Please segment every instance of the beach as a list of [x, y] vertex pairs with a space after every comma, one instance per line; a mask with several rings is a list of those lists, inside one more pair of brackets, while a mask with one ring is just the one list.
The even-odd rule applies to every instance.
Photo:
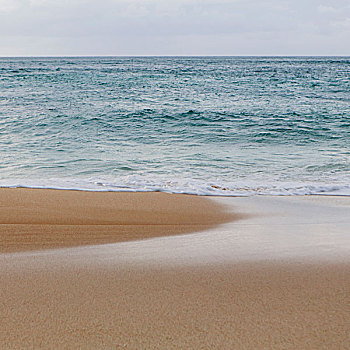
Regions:
[[214, 205], [207, 200], [195, 196], [171, 195], [163, 193], [123, 193], [49, 190], [2, 188], [0, 192], [0, 222], [2, 226], [0, 252], [22, 251], [109, 243], [198, 231], [235, 219], [240, 219], [239, 215], [225, 212], [220, 204]]
[[1, 348], [142, 349], [260, 349], [347, 349], [349, 343], [350, 267], [349, 253], [350, 201], [348, 197], [308, 196], [205, 197], [159, 193], [126, 193], [22, 189], [0, 189], [1, 252], [0, 257], [1, 300]]

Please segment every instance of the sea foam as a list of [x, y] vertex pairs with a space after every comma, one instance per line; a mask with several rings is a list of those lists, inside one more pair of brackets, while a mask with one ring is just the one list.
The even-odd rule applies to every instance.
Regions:
[[301, 195], [323, 195], [350, 196], [350, 185], [341, 185], [314, 183], [275, 183], [255, 184], [251, 182], [235, 182], [225, 183], [218, 181], [209, 181], [186, 179], [165, 179], [150, 177], [127, 176], [119, 179], [99, 179], [95, 178], [85, 179], [76, 179], [52, 178], [43, 180], [37, 179], [30, 180], [26, 179], [6, 180], [0, 180], [0, 187], [15, 188], [31, 188], [73, 190], [90, 191], [133, 192], [151, 192], [158, 191], [160, 192], [199, 195], [206, 196], [246, 196], [261, 195], [278, 196]]

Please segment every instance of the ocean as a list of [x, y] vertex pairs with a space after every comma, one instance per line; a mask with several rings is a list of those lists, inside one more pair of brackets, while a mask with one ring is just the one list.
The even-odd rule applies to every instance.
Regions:
[[298, 195], [313, 194], [350, 195], [350, 57], [90, 57], [62, 58], [0, 58], [0, 186], [112, 191], [158, 191], [204, 195]]

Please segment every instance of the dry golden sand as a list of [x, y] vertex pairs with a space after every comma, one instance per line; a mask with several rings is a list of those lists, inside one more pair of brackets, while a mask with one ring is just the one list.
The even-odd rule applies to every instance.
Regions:
[[[261, 262], [176, 266], [119, 264], [117, 259], [98, 264], [98, 257], [90, 258], [86, 253], [86, 263], [74, 260], [73, 255], [53, 251], [42, 254], [0, 255], [0, 349], [304, 349], [350, 349], [350, 264], [313, 263]], [[19, 189], [1, 189], [0, 193], [1, 251], [6, 252], [110, 242], [194, 231], [215, 226], [222, 222], [239, 218], [226, 213], [222, 207], [206, 198], [156, 193], [98, 193]]]
[[109, 243], [193, 232], [210, 228], [222, 223], [237, 219], [243, 216], [227, 213], [222, 206], [202, 197], [161, 193], [130, 193], [68, 191], [33, 189], [17, 189], [1, 188], [0, 193], [0, 252], [10, 252]]
[[68, 270], [57, 269], [25, 273], [19, 271], [8, 274], [1, 272], [2, 295], [1, 300], [1, 323], [0, 344], [2, 349], [26, 348], [61, 349], [301, 349], [349, 349], [350, 279], [349, 265], [290, 265], [281, 263], [275, 264], [264, 263], [203, 268], [127, 269], [72, 268]]

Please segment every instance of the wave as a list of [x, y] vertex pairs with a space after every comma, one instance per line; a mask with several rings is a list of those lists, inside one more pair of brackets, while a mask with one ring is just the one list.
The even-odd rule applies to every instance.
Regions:
[[0, 180], [0, 187], [5, 188], [30, 188], [93, 191], [120, 192], [160, 192], [197, 195], [206, 196], [252, 196], [256, 195], [277, 196], [323, 195], [346, 196], [350, 196], [350, 185], [343, 183], [336, 184], [318, 183], [301, 183], [293, 182], [265, 183], [254, 183], [247, 181], [231, 182], [209, 181], [194, 179], [179, 179], [159, 178], [139, 176], [125, 176], [117, 179], [113, 178], [64, 178], [58, 179], [54, 178], [42, 180], [43, 179], [31, 179], [33, 180], [24, 179]]

